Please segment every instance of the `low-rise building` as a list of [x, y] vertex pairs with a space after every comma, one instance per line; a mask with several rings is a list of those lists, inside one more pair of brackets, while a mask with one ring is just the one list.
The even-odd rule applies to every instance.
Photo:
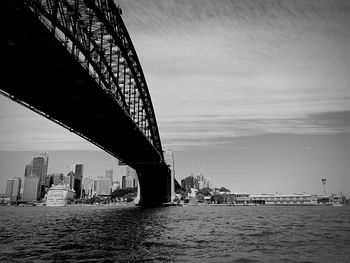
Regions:
[[317, 201], [316, 197], [310, 194], [261, 194], [259, 195], [251, 195], [251, 200], [253, 204], [278, 205], [317, 205]]

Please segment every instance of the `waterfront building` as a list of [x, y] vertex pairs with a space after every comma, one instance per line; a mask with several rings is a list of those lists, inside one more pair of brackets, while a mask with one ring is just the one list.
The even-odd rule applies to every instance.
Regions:
[[317, 203], [316, 197], [310, 194], [262, 194], [260, 195], [251, 195], [251, 200], [253, 204], [278, 205], [316, 205]]
[[124, 187], [123, 189], [136, 187], [135, 184], [135, 179], [131, 176], [125, 176], [123, 177], [124, 181]]
[[23, 197], [22, 199], [25, 201], [30, 201], [35, 202], [38, 200], [40, 192], [40, 178], [37, 176], [33, 174], [29, 175], [24, 178]]
[[43, 198], [45, 194], [45, 188], [46, 178], [48, 167], [48, 154], [43, 152], [33, 157], [31, 164], [31, 175], [39, 177], [39, 185], [38, 194], [39, 198]]
[[70, 189], [74, 189], [76, 196], [76, 198], [80, 198], [81, 196], [82, 187], [83, 171], [84, 169], [83, 164], [75, 164], [73, 165], [72, 166], [72, 170], [74, 179], [73, 187]]
[[204, 188], [211, 188], [211, 183], [209, 179], [210, 178], [206, 178], [203, 173], [199, 173], [196, 177], [192, 174], [189, 176], [181, 180], [181, 188], [185, 190], [186, 192], [190, 192], [191, 190], [189, 189], [194, 188], [200, 190]]
[[105, 171], [105, 176], [106, 178], [110, 178], [110, 179], [113, 185], [113, 169], [110, 169]]
[[124, 176], [126, 175], [122, 176], [122, 189], [125, 189], [126, 187], [126, 176]]
[[15, 201], [19, 200], [20, 196], [21, 186], [22, 181], [21, 178], [18, 177], [14, 177], [13, 180], [13, 184], [11, 200]]
[[26, 165], [25, 170], [24, 177], [29, 176], [31, 174], [31, 170], [32, 170], [31, 164], [27, 164], [29, 165]]
[[136, 170], [128, 166], [125, 166], [123, 170], [122, 181], [122, 189], [137, 187], [138, 185], [138, 179]]
[[73, 190], [74, 190], [75, 176], [73, 171], [71, 171], [67, 174], [66, 178], [67, 177], [68, 184], [70, 189]]
[[89, 177], [83, 177], [82, 184], [82, 198], [89, 198], [93, 197], [94, 191], [95, 193], [94, 186], [94, 179]]
[[331, 204], [332, 200], [331, 196], [326, 194], [322, 194], [324, 195], [318, 195], [316, 196], [317, 204], [320, 204], [327, 205]]
[[34, 177], [38, 177], [39, 183], [38, 182], [39, 185], [37, 189], [38, 193], [37, 194], [38, 198], [43, 198], [45, 194], [45, 189], [47, 172], [48, 168], [48, 154], [46, 153], [39, 153], [33, 157], [30, 164], [25, 167], [25, 171], [24, 190], [23, 190], [27, 197], [29, 197], [29, 192], [31, 192], [34, 188], [29, 189], [31, 190], [26, 191], [25, 186], [30, 187], [28, 186], [34, 187], [33, 182], [37, 180], [38, 179], [28, 179], [26, 184], [26, 178]]
[[11, 198], [12, 196], [14, 181], [13, 179], [8, 179], [6, 185], [6, 189], [5, 198]]
[[235, 204], [242, 205], [246, 205], [251, 203], [251, 198], [249, 193], [245, 193], [235, 192], [234, 193], [230, 193], [226, 194], [230, 197], [231, 195], [233, 198], [231, 200], [233, 199]]
[[172, 150], [166, 150], [164, 154], [165, 161], [169, 168], [171, 172], [171, 179], [170, 177], [171, 183], [171, 200], [173, 201], [175, 198], [175, 167], [174, 156]]
[[97, 196], [109, 196], [111, 193], [112, 183], [109, 178], [103, 177], [98, 177], [97, 179], [96, 192]]

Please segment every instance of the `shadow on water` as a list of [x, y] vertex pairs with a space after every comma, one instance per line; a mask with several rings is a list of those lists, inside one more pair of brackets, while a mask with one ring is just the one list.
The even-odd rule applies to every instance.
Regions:
[[17, 213], [13, 213], [14, 208], [10, 209], [8, 214], [12, 222], [16, 223], [18, 227], [9, 227], [0, 234], [0, 262], [7, 262], [120, 262], [166, 261], [170, 259], [165, 250], [154, 254], [152, 240], [161, 238], [166, 222], [166, 208], [150, 208], [146, 209], [134, 206], [120, 207], [78, 207], [68, 207], [50, 208], [46, 207], [36, 208], [17, 208]]

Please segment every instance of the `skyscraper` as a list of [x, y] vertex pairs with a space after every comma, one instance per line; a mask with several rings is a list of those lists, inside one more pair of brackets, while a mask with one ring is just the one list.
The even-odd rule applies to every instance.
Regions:
[[71, 171], [67, 174], [66, 178], [67, 176], [67, 181], [69, 185], [69, 188], [72, 190], [74, 190], [75, 176], [73, 171]]
[[83, 164], [76, 164], [72, 167], [74, 167], [74, 185], [72, 189], [74, 189], [76, 196], [76, 198], [80, 198], [81, 196], [82, 187], [83, 173]]
[[24, 178], [23, 196], [23, 200], [26, 201], [30, 201], [35, 202], [39, 198], [40, 190], [39, 183], [40, 178], [37, 176], [32, 174]]
[[29, 176], [31, 173], [31, 167], [32, 169], [31, 164], [27, 164], [29, 165], [26, 165], [25, 170], [24, 177]]
[[8, 198], [12, 198], [12, 194], [14, 181], [13, 179], [8, 179], [6, 185], [6, 190], [5, 197]]
[[48, 167], [48, 154], [46, 153], [39, 153], [38, 155], [33, 157], [31, 164], [31, 175], [39, 177], [39, 198], [43, 198], [45, 194], [45, 188], [46, 178]]
[[98, 196], [106, 196], [111, 194], [111, 190], [112, 184], [110, 178], [102, 177], [98, 177], [97, 179], [97, 183], [96, 192]]
[[23, 200], [28, 201], [37, 201], [38, 198], [43, 198], [45, 194], [45, 189], [47, 172], [48, 168], [48, 153], [40, 153], [33, 157], [30, 164], [25, 167], [25, 174], [23, 190]]
[[128, 166], [125, 166], [123, 171], [122, 180], [122, 189], [129, 188], [137, 187], [138, 185], [138, 179], [136, 170]]
[[106, 178], [110, 178], [110, 179], [113, 184], [113, 169], [110, 169], [105, 171], [105, 176]]
[[93, 197], [93, 193], [95, 192], [94, 187], [94, 179], [92, 178], [87, 177], [83, 177], [82, 184], [82, 198], [89, 198]]
[[13, 180], [13, 184], [11, 200], [16, 201], [18, 200], [20, 196], [21, 182], [22, 182], [21, 178], [18, 177], [14, 177]]
[[174, 200], [175, 198], [175, 167], [174, 158], [172, 150], [166, 150], [164, 154], [165, 161], [169, 168], [171, 172], [171, 179], [170, 177], [171, 183], [171, 200]]
[[125, 189], [126, 187], [126, 176], [124, 176], [126, 175], [122, 176], [122, 189]]

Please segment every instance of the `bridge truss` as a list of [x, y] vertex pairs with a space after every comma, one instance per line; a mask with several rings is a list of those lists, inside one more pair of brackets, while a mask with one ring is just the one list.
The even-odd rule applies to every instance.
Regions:
[[155, 148], [163, 158], [163, 153], [156, 119], [151, 99], [145, 78], [138, 58], [130, 37], [121, 16], [122, 10], [111, 0], [23, 0], [27, 6], [55, 36], [60, 42], [110, 97], [123, 108], [126, 113]]

